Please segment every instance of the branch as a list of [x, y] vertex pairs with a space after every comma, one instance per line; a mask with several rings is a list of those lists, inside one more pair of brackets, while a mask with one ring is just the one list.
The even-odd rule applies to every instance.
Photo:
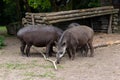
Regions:
[[33, 47], [32, 47], [35, 51], [41, 53], [45, 60], [46, 60], [53, 63], [55, 70], [57, 70], [56, 60], [54, 61], [46, 57], [44, 53], [39, 51]]
[[118, 41], [110, 41], [103, 44], [95, 45], [94, 47], [95, 49], [101, 47], [105, 47], [111, 45], [120, 44], [120, 40], [116, 40]]

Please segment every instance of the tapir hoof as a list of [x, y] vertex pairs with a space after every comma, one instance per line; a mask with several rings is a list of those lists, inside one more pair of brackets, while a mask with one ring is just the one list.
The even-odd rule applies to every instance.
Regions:
[[94, 55], [90, 55], [90, 57], [94, 57]]

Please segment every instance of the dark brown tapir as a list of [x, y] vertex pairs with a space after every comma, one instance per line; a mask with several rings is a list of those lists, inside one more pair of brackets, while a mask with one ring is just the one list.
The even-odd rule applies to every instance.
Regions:
[[52, 56], [53, 47], [55, 44], [55, 42], [57, 42], [62, 34], [63, 32], [62, 30], [58, 28], [51, 25], [33, 25], [35, 26], [31, 25], [27, 25], [27, 26], [23, 28], [18, 31], [17, 36], [20, 40], [21, 41], [21, 45], [20, 50], [21, 48], [22, 55], [25, 55], [24, 51], [26, 47], [26, 55], [29, 56], [31, 55], [29, 54], [31, 46], [33, 45], [37, 47], [46, 47], [46, 55], [47, 57]]
[[91, 54], [89, 55], [92, 57], [94, 52], [93, 45], [92, 45], [94, 33], [93, 29], [92, 29], [89, 27], [84, 25], [80, 25], [80, 27], [73, 27], [66, 30], [64, 32], [58, 42], [57, 46], [58, 50], [56, 55], [57, 61], [57, 63], [59, 63], [61, 58], [63, 57], [66, 51], [67, 51], [67, 52], [69, 56], [69, 58], [71, 58], [73, 60], [75, 56], [76, 50], [78, 48], [83, 47], [87, 44], [89, 46]]

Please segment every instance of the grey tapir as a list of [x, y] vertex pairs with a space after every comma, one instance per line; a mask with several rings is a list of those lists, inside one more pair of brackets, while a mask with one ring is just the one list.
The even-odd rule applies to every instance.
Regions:
[[80, 26], [80, 24], [76, 23], [72, 23], [68, 25], [68, 29], [69, 28]]
[[[88, 49], [88, 45], [87, 44], [82, 47], [78, 48], [77, 49], [76, 51], [78, 51], [76, 52], [80, 51], [82, 55], [83, 56], [87, 57]], [[77, 27], [81, 27], [80, 24], [74, 22], [74, 23], [69, 24], [68, 27], [69, 28]]]
[[90, 27], [82, 25], [79, 26], [81, 27], [76, 27], [70, 28], [64, 31], [64, 32], [58, 42], [57, 48], [58, 48], [57, 54], [56, 55], [57, 59], [57, 63], [59, 63], [60, 59], [62, 58], [66, 51], [67, 51], [67, 52], [69, 56], [69, 58], [71, 58], [73, 60], [75, 56], [76, 50], [77, 48], [85, 46], [87, 43], [90, 49], [91, 54], [89, 55], [92, 57], [94, 52], [93, 45], [92, 45], [94, 33], [93, 29], [90, 28]]
[[31, 26], [33, 25], [27, 25], [27, 26], [23, 28], [18, 31], [17, 36], [20, 40], [22, 44], [21, 45], [21, 46], [20, 48], [23, 56], [25, 53], [24, 52], [26, 46], [26, 55], [28, 56], [31, 54], [29, 54], [31, 46], [33, 45], [37, 47], [46, 47], [46, 56], [49, 57], [47, 56], [52, 56], [51, 50], [52, 51], [53, 51], [53, 47], [55, 44], [55, 42], [57, 42], [62, 34], [63, 32], [62, 30], [56, 27], [54, 27], [51, 25], [37, 25]]

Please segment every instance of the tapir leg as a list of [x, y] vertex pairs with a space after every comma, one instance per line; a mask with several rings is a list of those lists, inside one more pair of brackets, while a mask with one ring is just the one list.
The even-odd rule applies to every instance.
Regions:
[[88, 44], [90, 48], [90, 53], [91, 51], [90, 57], [91, 57], [95, 56], [93, 55], [94, 51], [94, 49], [91, 41], [89, 44], [88, 42]]
[[26, 45], [26, 44], [27, 43], [23, 42], [22, 41], [20, 49], [22, 53], [22, 56], [26, 54], [24, 52]]
[[46, 57], [52, 56], [51, 50], [50, 50], [52, 46], [51, 43], [49, 43], [46, 48]]
[[71, 59], [71, 56], [70, 49], [66, 49], [67, 51], [67, 53], [70, 59]]
[[49, 51], [48, 53], [51, 58], [53, 51], [54, 53], [53, 49], [53, 45], [50, 44]]
[[53, 43], [50, 47], [50, 54], [52, 57], [52, 53], [56, 53], [53, 51]]
[[72, 50], [72, 60], [74, 60], [75, 56], [76, 50], [74, 47]]
[[88, 51], [88, 44], [85, 44], [84, 47], [84, 56], [87, 57]]
[[32, 45], [28, 44], [30, 45], [27, 45], [26, 52], [27, 57], [31, 56], [30, 55], [30, 49]]

